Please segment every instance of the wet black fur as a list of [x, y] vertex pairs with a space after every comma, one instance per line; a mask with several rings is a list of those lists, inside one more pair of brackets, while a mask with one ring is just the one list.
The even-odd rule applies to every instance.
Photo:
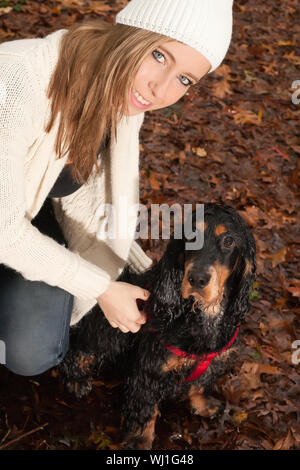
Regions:
[[[242, 323], [249, 308], [249, 295], [254, 279], [256, 267], [254, 238], [243, 220], [234, 209], [211, 203], [205, 205], [205, 220], [208, 226], [203, 250], [185, 252], [185, 239], [179, 240], [171, 239], [161, 260], [149, 270], [141, 274], [136, 274], [127, 266], [119, 279], [148, 289], [151, 293], [146, 309], [152, 315], [138, 333], [124, 333], [111, 327], [98, 306], [96, 307], [71, 329], [70, 349], [59, 369], [65, 383], [80, 382], [76, 395], [81, 397], [90, 390], [91, 386], [86, 387], [87, 382], [105, 363], [122, 368], [125, 384], [123, 409], [125, 433], [138, 434], [154, 414], [154, 407], [167, 398], [186, 392], [197, 382], [207, 393], [216, 380], [232, 367], [232, 358], [213, 360], [207, 371], [196, 381], [180, 384], [193, 371], [194, 367], [163, 373], [162, 369], [172, 354], [165, 348], [164, 344], [170, 344], [189, 353], [200, 354], [220, 350], [229, 343], [235, 332], [238, 325]], [[181, 285], [184, 275], [184, 262], [193, 259], [193, 265], [201, 271], [210, 263], [217, 261], [231, 269], [235, 264], [235, 269], [227, 280], [223, 301], [224, 314], [211, 318], [198, 308], [194, 312], [192, 306], [195, 298], [184, 299], [181, 295]], [[216, 238], [213, 233], [215, 225], [224, 224], [231, 226], [230, 235], [236, 240], [234, 249], [224, 251], [220, 246], [223, 235]], [[78, 366], [78, 359], [93, 354], [95, 358], [85, 370]], [[250, 261], [252, 269], [245, 277], [244, 272], [246, 259]], [[235, 350], [239, 342], [235, 341]]]

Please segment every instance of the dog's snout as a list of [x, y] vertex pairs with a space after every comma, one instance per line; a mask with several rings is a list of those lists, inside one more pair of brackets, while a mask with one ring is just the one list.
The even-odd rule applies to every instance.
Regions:
[[203, 289], [209, 282], [211, 275], [208, 273], [198, 273], [194, 272], [196, 273], [190, 273], [188, 279], [189, 282], [192, 287], [200, 288]]

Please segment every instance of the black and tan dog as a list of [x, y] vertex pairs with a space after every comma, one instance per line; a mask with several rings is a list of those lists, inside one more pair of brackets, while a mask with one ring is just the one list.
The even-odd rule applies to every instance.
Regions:
[[198, 230], [204, 231], [204, 246], [198, 250], [186, 250], [186, 240], [171, 239], [161, 260], [145, 273], [137, 274], [127, 267], [119, 279], [147, 289], [152, 293], [143, 308], [149, 319], [136, 334], [130, 333], [124, 334], [120, 330], [111, 328], [98, 305], [71, 330], [70, 350], [59, 369], [67, 388], [81, 398], [91, 390], [92, 376], [105, 364], [121, 365], [125, 384], [124, 388], [123, 421], [125, 429], [125, 443], [128, 448], [151, 449], [154, 436], [155, 422], [162, 400], [184, 394], [190, 399], [192, 411], [202, 416], [213, 416], [219, 409], [220, 403], [207, 395], [212, 385], [233, 366], [234, 353], [238, 347], [238, 329], [249, 308], [249, 295], [254, 279], [256, 267], [254, 238], [243, 220], [234, 209], [211, 203], [205, 205], [205, 216], [202, 222], [194, 220]]

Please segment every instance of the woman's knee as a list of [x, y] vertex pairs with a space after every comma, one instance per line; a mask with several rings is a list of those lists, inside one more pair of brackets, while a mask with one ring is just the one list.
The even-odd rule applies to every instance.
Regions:
[[64, 344], [63, 349], [59, 350], [57, 348], [39, 347], [35, 344], [30, 343], [26, 341], [26, 337], [22, 336], [18, 341], [14, 341], [6, 350], [5, 361], [4, 366], [12, 372], [19, 375], [26, 376], [33, 376], [38, 375], [58, 365], [63, 359], [67, 351], [68, 344]]
[[19, 357], [15, 357], [9, 360], [5, 365], [7, 369], [14, 373], [18, 375], [27, 376], [35, 376], [45, 372], [55, 365], [55, 363], [52, 364], [48, 361], [37, 361], [36, 359], [32, 360], [32, 357], [27, 357], [21, 356]]
[[[0, 339], [5, 343], [6, 359], [5, 366], [14, 373], [25, 376], [38, 375], [59, 364], [64, 357], [68, 349], [69, 343], [69, 328], [73, 302], [73, 296], [60, 289], [49, 288], [44, 285], [42, 290], [39, 288], [34, 292], [30, 301], [28, 299], [28, 293], [24, 306], [23, 311], [10, 300], [10, 302], [7, 309], [3, 310], [0, 316]], [[44, 300], [43, 304], [40, 300], [42, 296]], [[41, 304], [44, 308], [40, 308]]]

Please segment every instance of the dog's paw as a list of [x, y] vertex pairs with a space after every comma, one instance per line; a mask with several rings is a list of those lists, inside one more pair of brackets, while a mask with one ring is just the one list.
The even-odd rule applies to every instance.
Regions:
[[192, 409], [192, 413], [196, 415], [198, 415], [204, 417], [212, 418], [216, 416], [222, 411], [223, 407], [223, 406], [222, 402], [212, 397], [209, 397], [205, 399], [205, 405], [204, 407], [202, 402], [202, 406], [198, 408], [194, 407]]
[[68, 391], [73, 394], [78, 398], [82, 398], [86, 396], [91, 392], [92, 388], [92, 379], [89, 378], [84, 380], [79, 380], [67, 381], [65, 385]]
[[156, 419], [160, 416], [160, 412], [157, 404], [153, 408], [153, 413], [150, 419], [146, 421], [143, 427], [139, 427], [139, 425], [137, 425], [127, 428], [123, 442], [124, 448], [130, 450], [151, 450], [153, 441], [155, 437], [155, 427]]

